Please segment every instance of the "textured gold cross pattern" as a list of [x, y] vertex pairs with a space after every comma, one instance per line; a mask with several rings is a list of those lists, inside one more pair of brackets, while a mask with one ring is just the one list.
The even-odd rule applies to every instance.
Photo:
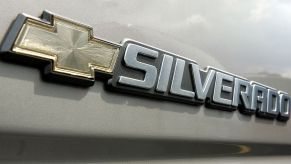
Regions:
[[17, 36], [12, 48], [12, 52], [23, 55], [36, 58], [52, 60], [52, 71], [55, 72], [66, 75], [75, 76], [85, 78], [94, 79], [95, 71], [111, 74], [119, 51], [119, 45], [112, 43], [93, 37], [93, 31], [91, 27], [78, 23], [72, 21], [68, 19], [57, 16], [47, 12], [43, 13], [50, 16], [50, 20], [43, 20], [27, 16]]

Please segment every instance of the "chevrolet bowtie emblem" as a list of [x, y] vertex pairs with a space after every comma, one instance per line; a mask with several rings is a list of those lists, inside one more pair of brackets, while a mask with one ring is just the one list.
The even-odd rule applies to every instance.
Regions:
[[284, 121], [288, 120], [290, 116], [291, 102], [290, 96], [285, 92], [276, 89], [247, 79], [234, 74], [211, 67], [202, 70], [196, 62], [166, 51], [132, 40], [125, 40], [120, 44], [110, 42], [93, 36], [91, 27], [70, 20], [45, 11], [40, 19], [21, 14], [16, 19], [12, 25], [1, 46], [2, 57], [6, 59], [19, 60], [23, 62], [40, 63], [44, 66], [44, 73], [49, 79], [81, 85], [89, 86], [94, 84], [95, 78], [100, 77], [107, 81], [106, 86], [107, 89], [119, 91], [161, 99], [199, 105], [204, 104], [208, 107], [229, 111], [239, 110], [242, 113], [249, 115], [255, 114], [260, 117]]
[[45, 11], [42, 16], [42, 19], [35, 18], [22, 14], [17, 17], [8, 35], [8, 39], [4, 40], [2, 51], [10, 51], [16, 54], [38, 59], [51, 61], [50, 62], [46, 69], [51, 75], [67, 77], [66, 76], [89, 82], [84, 84], [92, 85], [94, 83], [95, 71], [103, 73], [112, 74], [113, 68], [119, 49], [120, 45], [112, 43], [93, 37], [92, 28], [86, 25], [69, 20]]

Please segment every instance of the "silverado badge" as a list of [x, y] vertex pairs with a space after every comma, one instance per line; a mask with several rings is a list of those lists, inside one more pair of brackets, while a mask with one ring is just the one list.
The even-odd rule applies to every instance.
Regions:
[[1, 46], [1, 56], [5, 59], [35, 64], [39, 63], [44, 70], [44, 75], [49, 79], [56, 81], [70, 83], [77, 85], [88, 86], [93, 85], [96, 78], [101, 78], [106, 80], [106, 88], [116, 91], [119, 91], [161, 99], [197, 105], [205, 104], [208, 107], [229, 111], [238, 110], [245, 114], [251, 115], [255, 114], [260, 117], [271, 119], [276, 119], [282, 121], [288, 121], [290, 114], [291, 100], [287, 93], [276, 89], [247, 79], [234, 74], [211, 67], [203, 69], [195, 62], [186, 58], [177, 55], [130, 39], [123, 40], [120, 44], [94, 37], [91, 27], [54, 14], [46, 11], [44, 11], [40, 19], [23, 14], [19, 14], [9, 30]]

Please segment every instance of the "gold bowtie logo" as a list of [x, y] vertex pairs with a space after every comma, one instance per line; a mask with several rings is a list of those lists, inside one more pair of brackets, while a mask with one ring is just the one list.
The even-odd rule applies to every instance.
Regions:
[[90, 27], [53, 14], [44, 10], [42, 19], [35, 18], [22, 14], [17, 17], [5, 40], [3, 41], [2, 51], [7, 51], [28, 57], [45, 60], [51, 60], [50, 69], [52, 73], [65, 76], [69, 76], [72, 78], [78, 78], [94, 80], [95, 76], [95, 71], [107, 74], [112, 74], [115, 62], [119, 51], [120, 45], [93, 37], [92, 27]]

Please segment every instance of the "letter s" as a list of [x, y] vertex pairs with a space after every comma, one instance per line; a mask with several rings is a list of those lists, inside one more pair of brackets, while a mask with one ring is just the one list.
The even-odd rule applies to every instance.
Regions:
[[128, 45], [125, 52], [124, 59], [125, 65], [130, 68], [135, 68], [133, 69], [141, 70], [145, 72], [144, 80], [140, 80], [128, 77], [122, 76], [119, 77], [118, 83], [146, 89], [151, 89], [155, 84], [156, 79], [157, 75], [157, 70], [155, 66], [140, 62], [137, 59], [137, 55], [143, 55], [154, 59], [158, 57], [158, 52], [144, 47], [133, 44], [128, 44]]

